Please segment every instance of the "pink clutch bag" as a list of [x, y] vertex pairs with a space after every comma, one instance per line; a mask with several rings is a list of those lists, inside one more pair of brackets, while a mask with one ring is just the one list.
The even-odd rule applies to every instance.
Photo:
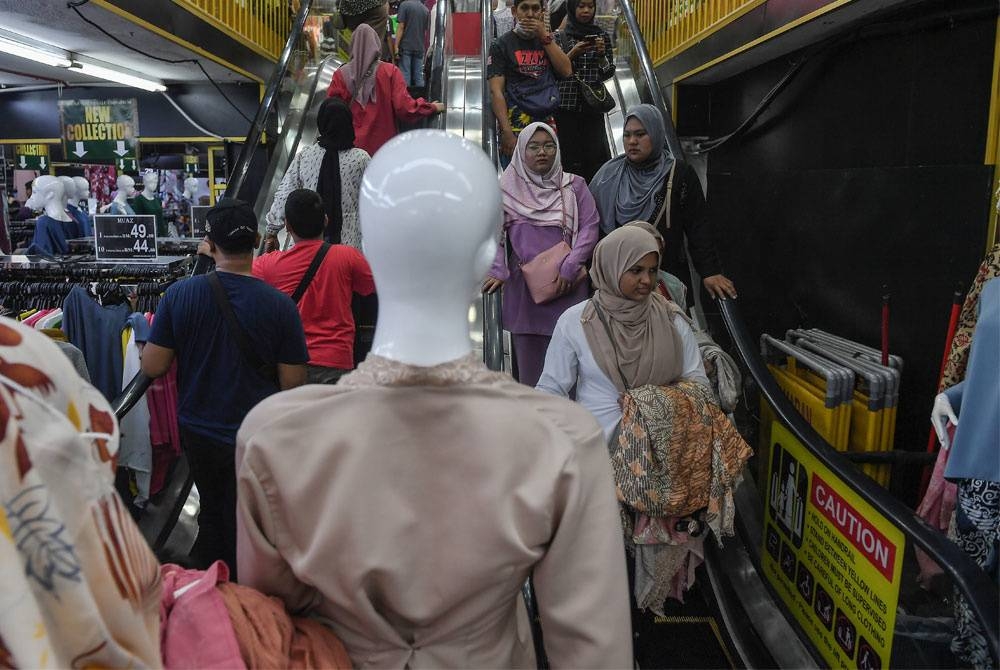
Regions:
[[[556, 283], [562, 263], [572, 250], [566, 241], [561, 241], [552, 247], [538, 254], [530, 261], [520, 266], [531, 297], [535, 304], [544, 304], [558, 297]], [[574, 286], [586, 276], [586, 270], [582, 267], [573, 282]]]

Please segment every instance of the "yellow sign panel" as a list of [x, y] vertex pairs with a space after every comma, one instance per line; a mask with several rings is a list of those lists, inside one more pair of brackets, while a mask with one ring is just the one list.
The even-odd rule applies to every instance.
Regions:
[[903, 533], [861, 498], [805, 448], [785, 427], [776, 421], [772, 425], [765, 514], [762, 565], [766, 577], [827, 663], [834, 668], [889, 669], [905, 542]]

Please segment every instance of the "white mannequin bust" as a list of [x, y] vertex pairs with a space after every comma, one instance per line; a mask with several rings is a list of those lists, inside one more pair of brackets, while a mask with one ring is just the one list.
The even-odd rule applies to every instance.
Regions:
[[494, 259], [501, 212], [499, 185], [495, 170], [479, 146], [460, 137], [438, 130], [417, 130], [398, 135], [379, 151], [366, 169], [360, 193], [359, 212], [364, 251], [373, 272], [379, 299], [379, 311], [372, 354], [416, 366], [432, 366], [461, 358], [472, 351], [468, 319], [468, 306]]
[[197, 179], [193, 177], [189, 177], [184, 180], [183, 184], [184, 188], [182, 197], [187, 200], [193, 203], [195, 201], [197, 192], [199, 187], [199, 183]]
[[68, 209], [69, 205], [77, 206], [78, 202], [76, 195], [77, 192], [76, 185], [73, 178], [68, 176], [60, 176], [58, 178], [63, 185], [65, 200], [65, 205]]
[[43, 209], [46, 216], [58, 221], [71, 221], [72, 217], [66, 212], [66, 205], [65, 188], [61, 178], [46, 175], [36, 178], [33, 183], [33, 192], [26, 205], [33, 210]]
[[77, 176], [72, 178], [76, 188], [76, 202], [88, 200], [90, 196], [90, 183], [85, 177]]
[[113, 201], [123, 205], [127, 204], [127, 199], [135, 196], [135, 182], [133, 178], [127, 175], [121, 175], [116, 179], [117, 192]]
[[154, 171], [147, 171], [142, 174], [143, 186], [143, 190], [141, 195], [145, 198], [149, 200], [157, 199], [158, 174]]

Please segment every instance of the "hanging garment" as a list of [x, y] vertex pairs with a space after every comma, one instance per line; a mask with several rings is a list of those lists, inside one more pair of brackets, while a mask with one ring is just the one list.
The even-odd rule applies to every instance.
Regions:
[[0, 382], [0, 410], [5, 428], [0, 444], [0, 650], [0, 664], [9, 667], [160, 667], [158, 606], [160, 599], [160, 579], [157, 561], [113, 488], [119, 432], [111, 407], [101, 394], [77, 375], [68, 361], [49, 338], [9, 319], [0, 319], [0, 354], [8, 365]]
[[[143, 508], [148, 500], [150, 493], [150, 482], [153, 460], [150, 438], [150, 416], [146, 396], [142, 395], [133, 408], [120, 420], [121, 440], [118, 465], [134, 471], [138, 491], [133, 503], [136, 507]], [[141, 369], [140, 353], [135, 331], [129, 326], [123, 333], [126, 338], [123, 368], [122, 385], [123, 389]], [[144, 327], [146, 322], [142, 319]]]
[[87, 362], [87, 366], [94, 384], [110, 403], [120, 394], [123, 371], [122, 345], [120, 337], [129, 313], [128, 304], [101, 306], [81, 287], [75, 286], [68, 294], [63, 304], [64, 329], [69, 340], [83, 352]]
[[[970, 555], [995, 583], [1000, 584], [1000, 482], [971, 479], [958, 481], [958, 505], [952, 530], [950, 535], [957, 545]], [[972, 668], [992, 668], [992, 660], [990, 649], [978, 620], [972, 612], [966, 600], [956, 588], [955, 599], [955, 625], [956, 633], [950, 648], [958, 659]]]
[[[145, 395], [150, 415], [149, 429], [152, 452], [152, 466], [150, 486], [150, 494], [154, 495], [162, 490], [171, 467], [181, 454], [180, 439], [177, 415], [177, 406], [178, 398], [176, 381], [177, 367], [175, 360], [167, 374], [153, 381]], [[152, 323], [154, 314], [146, 312], [145, 317], [148, 323]]]

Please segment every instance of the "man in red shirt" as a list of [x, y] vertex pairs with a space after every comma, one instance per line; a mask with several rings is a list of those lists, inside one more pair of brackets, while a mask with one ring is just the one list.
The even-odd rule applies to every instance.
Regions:
[[286, 225], [295, 245], [289, 250], [272, 252], [256, 258], [253, 265], [253, 274], [272, 286], [292, 297], [297, 303], [305, 332], [310, 359], [307, 368], [307, 382], [335, 384], [341, 376], [353, 368], [355, 325], [351, 309], [352, 293], [371, 295], [375, 289], [370, 267], [361, 253], [350, 246], [328, 244], [322, 239], [327, 220], [321, 197], [315, 191], [299, 189], [289, 194], [285, 207]]

